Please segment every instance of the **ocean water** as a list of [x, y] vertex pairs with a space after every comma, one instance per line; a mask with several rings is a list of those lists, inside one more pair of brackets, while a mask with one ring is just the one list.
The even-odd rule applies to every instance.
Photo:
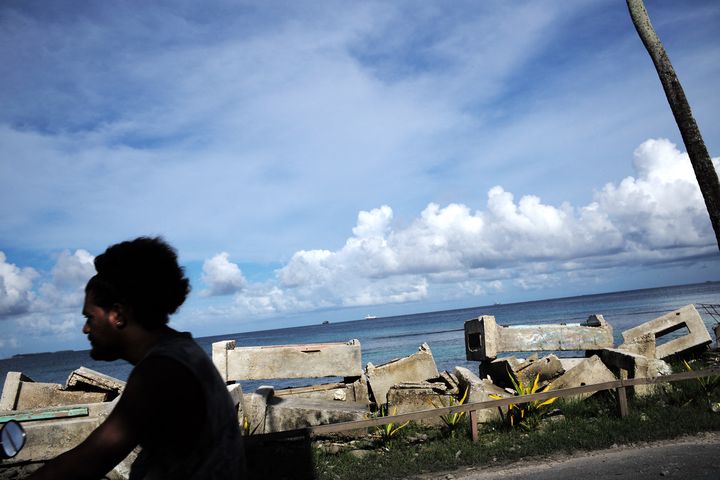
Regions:
[[[627, 291], [508, 304], [503, 304], [336, 323], [221, 335], [196, 339], [210, 355], [212, 342], [234, 339], [239, 346], [250, 346], [334, 342], [358, 339], [362, 346], [363, 366], [368, 362], [378, 365], [416, 352], [422, 343], [427, 343], [431, 348], [439, 370], [451, 370], [456, 366], [465, 366], [475, 371], [478, 363], [465, 361], [463, 323], [467, 320], [483, 315], [494, 315], [499, 325], [509, 325], [553, 323], [582, 323], [592, 314], [601, 314], [613, 326], [616, 344], [621, 343], [621, 332], [627, 329], [689, 304], [695, 303], [714, 339], [711, 328], [719, 321], [704, 311], [698, 304], [720, 304], [720, 281], [707, 283]], [[19, 371], [39, 382], [65, 383], [70, 372], [82, 365], [125, 381], [132, 367], [124, 361], [98, 362], [90, 359], [88, 350], [23, 355], [0, 360], [0, 379], [4, 379], [8, 371]], [[253, 391], [260, 383], [271, 384], [278, 388], [316, 383], [319, 381], [301, 379], [284, 381], [242, 382], [244, 392]]]

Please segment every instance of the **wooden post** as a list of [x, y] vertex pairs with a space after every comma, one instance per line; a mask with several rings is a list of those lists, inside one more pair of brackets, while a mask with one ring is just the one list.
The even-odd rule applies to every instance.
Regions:
[[470, 424], [471, 434], [471, 438], [473, 442], [478, 442], [478, 430], [477, 426], [478, 418], [477, 410], [472, 410], [469, 412]]
[[621, 418], [627, 417], [629, 413], [626, 390], [626, 386], [621, 386], [616, 389], [617, 399], [617, 403], [618, 413]]

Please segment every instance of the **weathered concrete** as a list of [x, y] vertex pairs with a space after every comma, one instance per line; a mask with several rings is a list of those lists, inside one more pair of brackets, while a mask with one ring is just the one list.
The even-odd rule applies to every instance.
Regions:
[[239, 422], [242, 428], [244, 423], [247, 423], [246, 434], [261, 433], [265, 433], [265, 423], [267, 404], [274, 395], [274, 388], [271, 386], [261, 386], [253, 393], [243, 395], [243, 401], [244, 409], [243, 416], [239, 416]]
[[466, 358], [470, 360], [487, 361], [497, 358], [498, 353], [507, 352], [564, 351], [597, 350], [614, 346], [612, 328], [601, 315], [591, 315], [585, 324], [553, 324], [520, 326], [501, 326], [497, 324], [494, 316], [484, 316], [466, 321], [464, 326], [465, 334]]
[[480, 375], [483, 379], [489, 377], [497, 385], [503, 387], [510, 387], [512, 384], [510, 377], [515, 372], [520, 369], [525, 360], [513, 356], [498, 358], [491, 361], [484, 361], [480, 363], [479, 370]]
[[[654, 378], [672, 373], [671, 367], [665, 362], [659, 359], [651, 358], [635, 353], [629, 351], [618, 349], [605, 349], [600, 352], [600, 356], [603, 362], [621, 378]], [[656, 385], [638, 385], [630, 388], [638, 395], [646, 395], [654, 392], [656, 389]]]
[[[74, 447], [84, 440], [93, 430], [103, 422], [115, 406], [116, 401], [111, 402], [95, 403], [74, 406], [88, 408], [88, 416], [72, 418], [60, 418], [36, 421], [22, 422], [27, 435], [26, 445], [15, 458], [0, 461], [0, 469], [11, 471], [14, 466], [39, 465]], [[131, 462], [133, 454], [106, 476], [111, 479], [127, 479], [127, 467]], [[37, 413], [46, 412], [48, 408], [38, 408], [40, 409], [18, 410], [13, 414]]]
[[[549, 384], [549, 390], [556, 390], [613, 381], [618, 379], [603, 362], [598, 355], [593, 355], [566, 372], [561, 376]], [[586, 398], [592, 394], [589, 393], [576, 396], [579, 398]]]
[[[512, 395], [495, 384], [491, 381], [487, 379], [481, 379], [465, 367], [455, 367], [454, 374], [458, 379], [460, 391], [464, 393], [466, 388], [468, 389], [468, 395], [465, 403], [471, 403], [489, 401], [495, 399], [489, 395], [496, 395], [502, 398]], [[477, 411], [478, 417], [478, 423], [483, 423], [500, 417], [499, 412], [495, 409], [483, 409]]]
[[0, 411], [8, 411], [15, 410], [20, 393], [21, 383], [26, 382], [32, 382], [33, 380], [20, 372], [11, 372], [13, 371], [7, 373], [0, 399]]
[[112, 400], [122, 392], [125, 386], [125, 382], [110, 376], [101, 373], [85, 367], [80, 367], [70, 374], [66, 382], [65, 389], [72, 391], [89, 391], [106, 392], [108, 395], [108, 400]]
[[286, 397], [291, 396], [299, 398], [306, 398], [320, 400], [346, 401], [369, 404], [367, 380], [364, 375], [351, 383], [343, 383], [343, 382], [288, 388], [275, 391], [275, 396], [282, 397]]
[[64, 389], [62, 385], [50, 383], [36, 383], [18, 372], [8, 372], [2, 398], [2, 410], [22, 410], [79, 404], [106, 402], [110, 393], [104, 392], [69, 391]]
[[362, 420], [369, 418], [369, 412], [367, 405], [350, 402], [327, 401], [303, 398], [285, 397], [272, 396], [268, 401], [264, 424], [264, 432], [269, 433], [296, 429], [325, 424]]
[[[392, 386], [387, 393], [387, 401], [388, 411], [391, 415], [395, 415], [443, 407], [452, 405], [454, 396], [446, 393], [446, 388], [439, 389], [437, 384], [426, 382], [413, 384], [405, 383]], [[442, 420], [438, 417], [431, 417], [417, 421], [417, 423], [428, 425], [439, 425], [443, 424]]]
[[652, 332], [647, 334], [641, 335], [626, 342], [619, 346], [618, 349], [630, 352], [651, 358], [656, 358], [656, 343], [655, 336]]
[[526, 385], [532, 385], [537, 377], [540, 386], [544, 386], [556, 378], [562, 375], [565, 371], [559, 359], [556, 355], [551, 354], [540, 359], [523, 363], [518, 370], [514, 371], [516, 379]]
[[387, 401], [387, 393], [393, 385], [405, 382], [420, 382], [438, 377], [439, 373], [429, 346], [424, 342], [419, 348], [418, 352], [409, 356], [376, 366], [371, 363], [367, 364], [366, 373], [370, 389], [375, 402], [379, 405]]
[[[709, 333], [701, 317], [693, 305], [691, 304], [621, 333], [626, 344], [646, 334], [653, 334], [656, 341], [656, 358], [662, 359], [681, 352], [709, 345], [712, 341]], [[687, 334], [662, 344], [657, 344], [658, 340], [664, 336], [682, 329], [687, 329]]]
[[217, 342], [213, 344], [213, 361], [225, 381], [289, 378], [316, 378], [337, 376], [342, 377], [358, 377], [362, 374], [361, 359], [361, 347], [358, 339], [343, 343], [241, 347], [236, 347], [234, 341]]
[[446, 371], [440, 372], [440, 378], [446, 383], [447, 387], [447, 393], [452, 395], [456, 395], [460, 393], [458, 381], [457, 377], [452, 373]]

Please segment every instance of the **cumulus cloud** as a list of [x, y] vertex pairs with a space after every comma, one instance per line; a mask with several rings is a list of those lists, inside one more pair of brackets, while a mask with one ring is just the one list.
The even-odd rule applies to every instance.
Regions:
[[501, 186], [492, 187], [487, 194], [487, 209], [474, 211], [466, 205], [453, 203], [443, 207], [432, 202], [407, 226], [393, 225], [393, 210], [388, 205], [359, 213], [352, 235], [339, 250], [303, 250], [296, 252], [288, 263], [277, 271], [277, 282], [251, 286], [236, 298], [237, 304], [255, 314], [344, 306], [356, 306], [420, 300], [444, 289], [443, 284], [452, 285], [455, 292], [478, 295], [503, 289], [502, 279], [524, 290], [555, 284], [579, 271], [612, 266], [674, 261], [708, 254], [714, 247], [714, 240], [702, 199], [687, 155], [666, 139], [651, 140], [640, 145], [634, 152], [635, 177], [627, 177], [617, 184], [609, 183], [596, 192], [590, 204], [578, 207], [566, 203], [556, 206], [546, 204], [537, 196], [525, 195], [518, 200]]
[[0, 251], [0, 316], [22, 313], [28, 310], [35, 297], [32, 287], [33, 280], [39, 275], [33, 268], [20, 268], [13, 264], [7, 262], [4, 252]]
[[203, 291], [203, 295], [212, 296], [228, 295], [242, 291], [247, 282], [238, 265], [229, 261], [229, 254], [225, 252], [221, 252], [203, 263], [202, 281], [210, 288]]
[[39, 290], [40, 294], [36, 303], [36, 309], [41, 310], [55, 309], [59, 308], [64, 309], [78, 308], [82, 305], [84, 297], [84, 287], [89, 279], [95, 274], [94, 263], [94, 258], [87, 250], [79, 249], [72, 253], [67, 250], [60, 253], [52, 270], [50, 280], [42, 285]]

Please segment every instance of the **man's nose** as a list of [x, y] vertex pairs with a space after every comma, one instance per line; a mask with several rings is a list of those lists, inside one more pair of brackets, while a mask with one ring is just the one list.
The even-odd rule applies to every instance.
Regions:
[[89, 326], [87, 321], [86, 321], [83, 326], [82, 331], [85, 334], [89, 334], [90, 330]]

